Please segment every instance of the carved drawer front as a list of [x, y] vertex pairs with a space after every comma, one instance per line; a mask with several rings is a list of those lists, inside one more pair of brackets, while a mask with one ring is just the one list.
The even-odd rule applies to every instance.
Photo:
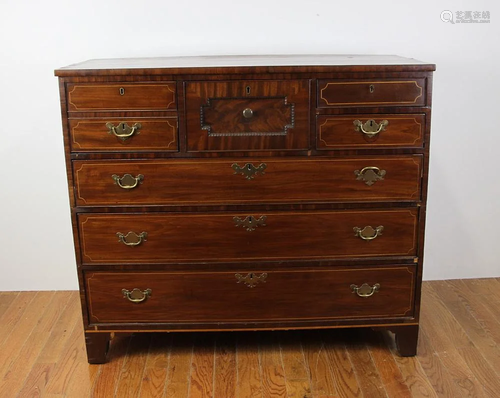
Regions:
[[203, 261], [234, 261], [302, 259], [317, 259], [398, 256], [416, 256], [416, 229], [418, 218], [418, 209], [368, 210], [293, 212], [269, 212], [154, 214], [82, 214], [78, 215], [83, 264], [128, 264]]
[[403, 147], [416, 148], [423, 147], [425, 124], [425, 115], [421, 114], [365, 114], [363, 115], [325, 115], [317, 117], [317, 125], [318, 149], [332, 150], [330, 149]]
[[71, 152], [96, 151], [132, 151], [151, 150], [174, 151], [178, 151], [178, 126], [177, 117], [149, 118], [123, 118], [107, 117], [109, 118], [89, 119], [69, 119], [69, 126], [71, 141]]
[[392, 105], [403, 106], [420, 106], [425, 105], [425, 79], [421, 78], [407, 78], [409, 79], [387, 80], [367, 80], [345, 81], [323, 80], [318, 80], [318, 107], [323, 108], [333, 107], [364, 106], [388, 106]]
[[184, 205], [281, 203], [335, 201], [365, 202], [370, 201], [420, 201], [422, 155], [408, 156], [307, 160], [266, 158], [256, 161], [245, 159], [211, 160], [89, 161], [74, 161], [77, 204], [83, 206], [112, 205]]
[[[385, 267], [326, 270], [322, 269], [304, 270], [262, 271], [257, 268], [243, 268], [233, 272], [115, 272], [89, 272], [85, 274], [90, 323], [115, 323], [142, 322], [192, 324], [224, 322], [228, 323], [277, 321], [345, 319], [401, 317], [410, 317], [413, 313], [413, 295], [415, 280], [415, 268], [411, 266], [389, 266]], [[213, 324], [205, 327], [229, 328], [230, 325]]]
[[304, 80], [290, 81], [249, 81], [227, 82], [186, 82], [187, 142], [189, 151], [270, 150], [309, 149], [309, 80]]
[[101, 84], [83, 83], [69, 83], [67, 86], [67, 94], [68, 108], [69, 112], [104, 111], [151, 110], [176, 110], [176, 101], [175, 82], [170, 83], [105, 83]]

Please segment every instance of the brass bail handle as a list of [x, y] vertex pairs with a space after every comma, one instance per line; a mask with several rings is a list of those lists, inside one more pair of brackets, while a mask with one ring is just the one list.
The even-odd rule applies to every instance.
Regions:
[[135, 177], [134, 177], [130, 174], [126, 174], [122, 176], [124, 177], [119, 177], [119, 176], [115, 174], [111, 176], [115, 182], [120, 188], [125, 189], [131, 189], [136, 188], [140, 183], [141, 185], [144, 178], [144, 175], [140, 174]]
[[383, 120], [379, 123], [372, 119], [368, 119], [365, 123], [359, 120], [355, 120], [353, 123], [355, 127], [355, 132], [361, 132], [370, 138], [376, 135], [385, 130], [389, 123], [387, 120]]
[[385, 174], [386, 176], [386, 171], [373, 166], [369, 166], [359, 170], [355, 170], [354, 173], [356, 177], [356, 180], [364, 181], [366, 185], [371, 186], [378, 181], [384, 180]]
[[137, 288], [135, 288], [131, 291], [130, 291], [126, 289], [122, 289], [122, 293], [124, 297], [125, 298], [134, 303], [140, 303], [146, 300], [150, 297], [152, 293], [152, 289], [147, 288], [143, 291]]
[[108, 134], [112, 134], [123, 141], [124, 141], [130, 138], [135, 134], [140, 134], [139, 129], [143, 126], [139, 123], [135, 123], [133, 126], [129, 126], [126, 122], [120, 122], [117, 127], [111, 122], [106, 123], [106, 127], [109, 129]]
[[363, 229], [356, 227], [353, 228], [355, 235], [363, 240], [368, 241], [376, 239], [378, 236], [382, 235], [382, 231], [384, 230], [384, 226], [379, 226], [375, 228], [374, 228], [370, 226], [365, 226]]
[[139, 234], [134, 233], [136, 232], [131, 231], [126, 234], [126, 235], [120, 232], [117, 232], [116, 234], [118, 238], [118, 241], [128, 246], [137, 246], [147, 240], [147, 232], [142, 232]]
[[350, 285], [351, 291], [356, 294], [360, 297], [366, 298], [369, 297], [373, 295], [380, 290], [380, 285], [381, 284], [377, 283], [372, 286], [371, 286], [366, 283], [365, 283], [359, 287], [357, 285], [353, 284]]

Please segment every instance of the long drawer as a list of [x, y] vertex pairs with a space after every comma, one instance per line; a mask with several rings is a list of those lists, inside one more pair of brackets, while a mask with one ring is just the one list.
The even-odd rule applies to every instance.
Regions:
[[81, 214], [78, 216], [83, 264], [130, 264], [205, 261], [245, 261], [255, 260], [318, 259], [358, 257], [401, 256], [414, 256], [416, 252], [416, 231], [418, 216], [418, 209], [400, 209], [396, 210], [375, 210], [291, 212], [239, 213], [157, 214]]
[[259, 271], [258, 267], [244, 268], [235, 272], [193, 272], [189, 273], [173, 272], [90, 272], [85, 275], [90, 323], [162, 322], [167, 323], [252, 322], [333, 319], [340, 318], [351, 319], [373, 317], [381, 318], [411, 316], [413, 312], [413, 296], [415, 280], [415, 268], [411, 266], [390, 266], [381, 268], [367, 268], [327, 270], [319, 269], [307, 270]]
[[155, 205], [275, 203], [338, 201], [348, 202], [385, 201], [419, 201], [422, 164], [422, 155], [410, 156], [308, 160], [262, 159], [254, 162], [247, 159], [213, 160], [89, 161], [73, 161], [77, 204], [81, 206], [116, 205]]

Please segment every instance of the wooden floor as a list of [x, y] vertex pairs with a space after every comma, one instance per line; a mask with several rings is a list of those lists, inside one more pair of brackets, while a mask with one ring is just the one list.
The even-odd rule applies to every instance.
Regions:
[[413, 358], [397, 357], [390, 332], [374, 332], [368, 329], [294, 332], [147, 334], [117, 337], [112, 341], [109, 364], [103, 365], [87, 365], [80, 311], [77, 292], [0, 292], [0, 398], [27, 397], [68, 398], [91, 397], [156, 397], [160, 398], [209, 397], [221, 398], [268, 397], [322, 398], [327, 397], [453, 397], [500, 397], [500, 278], [486, 279], [425, 282], [423, 289], [421, 330], [418, 356]]

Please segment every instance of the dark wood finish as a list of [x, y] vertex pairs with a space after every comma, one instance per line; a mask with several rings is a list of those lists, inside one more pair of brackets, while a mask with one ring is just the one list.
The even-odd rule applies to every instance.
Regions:
[[394, 327], [390, 329], [395, 333], [395, 340], [398, 351], [401, 356], [406, 357], [411, 356], [415, 356], [417, 352], [419, 329], [418, 325], [411, 325], [409, 326]]
[[425, 105], [425, 79], [391, 80], [374, 80], [339, 81], [323, 80], [318, 80], [318, 107], [322, 108], [327, 107], [335, 107], [360, 106], [358, 107], [397, 105], [402, 106], [420, 106]]
[[[255, 267], [238, 269], [234, 272], [147, 273], [131, 272], [122, 273], [92, 272], [85, 275], [89, 300], [90, 319], [92, 323], [119, 323], [148, 322], [182, 323], [269, 321], [288, 321], [296, 319], [396, 317], [411, 316], [413, 305], [414, 267], [400, 267], [324, 270], [318, 269], [305, 271], [291, 270], [268, 272], [266, 280], [252, 288], [236, 281], [235, 274], [246, 275], [250, 272], [261, 274]], [[140, 303], [133, 303], [123, 297], [122, 289], [132, 290], [135, 286], [142, 290], [149, 288], [153, 291], [148, 299]], [[371, 297], [363, 298], [351, 292], [350, 284], [359, 285], [380, 283], [380, 290]]]
[[111, 334], [109, 333], [97, 333], [85, 332], [85, 340], [88, 362], [92, 364], [100, 364], [106, 362], [106, 357], [109, 349], [109, 345]]
[[[122, 161], [73, 161], [77, 204], [81, 206], [132, 205], [172, 205], [223, 204], [333, 202], [419, 201], [422, 167], [422, 156], [415, 156], [345, 158], [341, 159], [291, 159], [263, 158], [252, 160], [241, 158], [222, 160], [194, 160], [174, 161], [170, 160]], [[373, 165], [386, 172], [384, 178], [369, 185], [365, 181], [357, 179], [355, 172]], [[121, 177], [126, 174], [134, 176], [143, 175], [143, 180], [134, 189], [123, 189], [116, 184], [112, 176], [117, 175]], [[256, 167], [265, 164], [264, 173], [258, 172], [248, 179], [246, 175], [233, 169], [233, 164], [243, 168], [248, 164]]]
[[[69, 128], [71, 136], [71, 152], [77, 152], [102, 151], [173, 151], [178, 151], [178, 122], [177, 117], [149, 118], [130, 118], [126, 117], [118, 118], [114, 116], [113, 117], [98, 119], [100, 118], [87, 119], [73, 118], [69, 120]], [[109, 122], [116, 126], [122, 123], [126, 123], [131, 127], [137, 123], [141, 125], [139, 132], [124, 140], [110, 133], [109, 128], [105, 126]]]
[[[411, 256], [416, 255], [416, 227], [419, 213], [415, 208], [402, 210], [319, 212], [265, 212], [253, 214], [238, 213], [212, 214], [161, 214], [83, 215], [79, 216], [82, 247], [82, 260], [84, 264], [155, 263], [197, 261], [232, 261], [302, 259], [318, 259], [358, 257]], [[383, 233], [372, 241], [366, 241], [354, 235], [353, 227], [362, 228], [383, 226]], [[251, 232], [244, 226], [235, 226], [234, 217], [242, 219], [248, 216], [266, 217], [265, 226], [258, 226]], [[126, 234], [131, 231], [137, 234], [147, 232], [147, 239], [136, 246], [127, 246], [118, 240], [116, 233]]]
[[[86, 333], [104, 334], [103, 340], [91, 341], [91, 361], [104, 358], [106, 337], [111, 332], [127, 331], [224, 330], [319, 328], [367, 326], [394, 329], [401, 355], [413, 355], [419, 326], [429, 155], [433, 65], [395, 56], [282, 55], [278, 56], [181, 57], [126, 60], [92, 60], [58, 70], [68, 183], [83, 320]], [[411, 269], [411, 311], [404, 315], [376, 315], [368, 307], [357, 314], [341, 301], [333, 308], [338, 317], [266, 320], [255, 317], [250, 321], [216, 319], [202, 323], [172, 323], [165, 308], [156, 310], [156, 321], [100, 323], [91, 320], [86, 276], [93, 274], [130, 278], [130, 273], [138, 273], [144, 282], [157, 283], [152, 275], [177, 275], [169, 282], [174, 290], [195, 283], [199, 291], [181, 291], [176, 299], [181, 309], [196, 296], [223, 300], [217, 290], [207, 285], [223, 283], [215, 276], [238, 271], [274, 273], [300, 275], [294, 289], [298, 307], [304, 314], [307, 295], [296, 293], [310, 290], [313, 297], [327, 297], [330, 290], [318, 277], [318, 271], [330, 275], [334, 286], [340, 272], [380, 272], [392, 280], [405, 268]], [[260, 391], [266, 391], [294, 366], [294, 358], [279, 359], [265, 354], [260, 360], [265, 366], [260, 375], [267, 380]], [[99, 129], [105, 121], [144, 121], [144, 131], [123, 143]], [[342, 389], [323, 388], [319, 381], [308, 391], [302, 374], [279, 390], [281, 394], [341, 394]], [[389, 120], [389, 125], [373, 139], [354, 131], [353, 120]], [[132, 248], [119, 242], [115, 232], [150, 232], [145, 242]], [[369, 166], [387, 171], [372, 186], [357, 178], [353, 171]], [[257, 216], [266, 215], [265, 225], [250, 231], [234, 225], [233, 217]], [[353, 227], [385, 225], [381, 236], [366, 242], [354, 235]], [[241, 165], [266, 163], [266, 169], [249, 180], [232, 169], [233, 162]], [[116, 186], [112, 174], [143, 176], [137, 188], [125, 190]], [[380, 382], [391, 378], [385, 373], [356, 392], [381, 391]], [[358, 372], [374, 370], [366, 355], [357, 355], [354, 365]], [[166, 391], [196, 392], [169, 370], [168, 377], [181, 383]], [[144, 359], [136, 365], [126, 363], [125, 373], [136, 376], [148, 365]], [[280, 306], [278, 295], [260, 306], [267, 315]], [[410, 377], [416, 370], [406, 362], [397, 362], [403, 378]], [[203, 319], [204, 312], [193, 305], [180, 313]], [[165, 121], [177, 121], [178, 135], [171, 129], [165, 134]], [[210, 370], [192, 379], [198, 383], [210, 379]], [[198, 362], [204, 369], [214, 355], [208, 354]], [[410, 389], [430, 391], [420, 380]], [[346, 363], [341, 353], [322, 354]], [[266, 283], [251, 289], [236, 283], [255, 294]], [[388, 305], [400, 305], [397, 293]], [[238, 311], [226, 302], [225, 312]], [[396, 387], [392, 386], [385, 391], [392, 395]], [[307, 285], [308, 280], [315, 281], [316, 288]], [[120, 306], [128, 301], [120, 297]], [[319, 307], [328, 305], [319, 299]], [[244, 303], [255, 311], [252, 303]]]
[[68, 105], [69, 112], [100, 111], [154, 110], [160, 110], [175, 109], [176, 105], [175, 84], [150, 84], [142, 83], [130, 84], [126, 83], [116, 84], [70, 84], [67, 85]]
[[[244, 80], [236, 82], [189, 82], [185, 85], [188, 151], [212, 151], [216, 152], [232, 150], [274, 150], [309, 149], [309, 80], [285, 81], [264, 81]], [[251, 116], [245, 117], [242, 112], [247, 109], [252, 110]]]
[[[425, 114], [363, 114], [361, 115], [344, 115], [340, 116], [334, 115], [322, 115], [317, 117], [317, 135], [318, 139], [317, 148], [326, 150], [339, 149], [413, 147], [416, 148], [422, 147], [424, 141], [425, 123]], [[383, 131], [376, 135], [371, 137], [360, 131], [356, 131], [354, 123], [357, 119], [363, 123], [369, 120], [373, 120], [378, 123], [386, 119], [389, 123]]]

